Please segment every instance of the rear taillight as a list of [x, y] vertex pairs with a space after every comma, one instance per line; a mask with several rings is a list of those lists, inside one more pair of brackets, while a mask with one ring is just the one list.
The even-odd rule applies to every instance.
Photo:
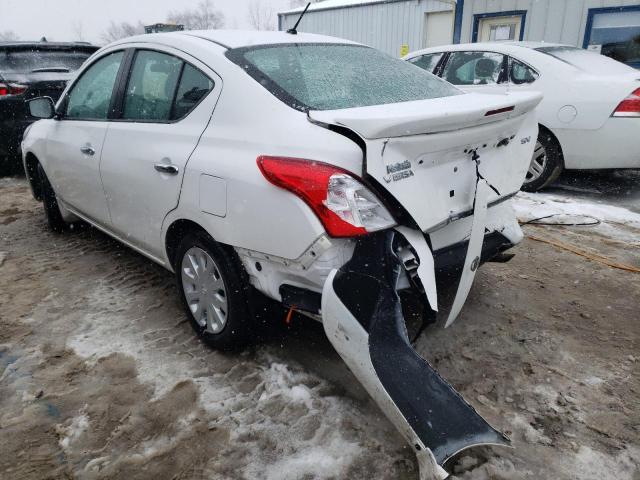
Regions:
[[621, 102], [614, 111], [612, 115], [614, 117], [640, 117], [640, 88], [638, 88]]
[[19, 84], [13, 83], [0, 83], [0, 97], [4, 96], [15, 95], [20, 95], [24, 93], [28, 88], [27, 86]]
[[395, 226], [392, 216], [375, 195], [351, 174], [337, 167], [316, 161], [283, 157], [260, 156], [256, 161], [265, 178], [275, 185], [292, 192], [308, 204], [321, 221], [328, 234], [334, 237], [353, 237]]

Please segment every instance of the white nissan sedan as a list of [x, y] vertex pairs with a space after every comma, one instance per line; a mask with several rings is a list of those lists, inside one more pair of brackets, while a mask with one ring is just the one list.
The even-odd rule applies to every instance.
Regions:
[[423, 478], [447, 477], [442, 465], [457, 452], [476, 444], [507, 444], [507, 439], [491, 427], [412, 349], [406, 334], [399, 291], [419, 299], [431, 315], [438, 309], [435, 275], [461, 271], [458, 290], [446, 324], [453, 322], [466, 298], [478, 266], [523, 239], [510, 202], [524, 180], [538, 131], [534, 110], [542, 96], [528, 91], [507, 96], [466, 94], [428, 72], [363, 45], [329, 37], [283, 32], [195, 31], [133, 37], [109, 45], [90, 58], [55, 106], [47, 97], [30, 101], [31, 115], [42, 118], [26, 132], [22, 146], [24, 164], [35, 198], [42, 200], [49, 225], [57, 232], [81, 218], [175, 273], [185, 311], [198, 335], [217, 349], [241, 345], [255, 335], [253, 297], [256, 291], [323, 322], [328, 339], [417, 453]]
[[607, 169], [640, 168], [640, 72], [622, 63], [593, 52], [569, 46], [537, 42], [493, 42], [442, 46], [413, 52], [404, 57], [410, 62], [435, 74], [468, 92], [499, 93], [526, 91], [540, 91], [544, 96], [538, 109], [540, 129], [536, 147], [522, 190], [533, 191], [546, 187], [556, 179], [563, 169]]

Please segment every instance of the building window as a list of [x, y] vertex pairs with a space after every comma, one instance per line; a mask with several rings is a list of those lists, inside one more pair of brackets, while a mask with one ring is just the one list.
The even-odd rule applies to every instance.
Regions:
[[589, 10], [583, 47], [640, 69], [640, 6], [631, 6], [629, 7], [595, 8]]
[[526, 15], [526, 11], [509, 11], [505, 12], [475, 14], [474, 19], [472, 37], [472, 42], [483, 42], [504, 41], [523, 40]]

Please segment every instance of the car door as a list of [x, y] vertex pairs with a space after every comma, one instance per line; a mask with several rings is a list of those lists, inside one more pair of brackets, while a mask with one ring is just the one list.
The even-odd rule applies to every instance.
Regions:
[[160, 257], [162, 253], [161, 228], [164, 217], [177, 206], [185, 167], [210, 119], [222, 85], [222, 80], [205, 66], [190, 57], [186, 62], [176, 50], [164, 48], [159, 50], [140, 49], [136, 51], [120, 102], [120, 118], [114, 120], [107, 133], [100, 169], [114, 232], [151, 255]]
[[61, 118], [53, 124], [47, 140], [46, 161], [46, 170], [58, 196], [67, 204], [91, 220], [103, 225], [109, 225], [109, 214], [100, 178], [99, 166], [104, 140], [109, 123], [108, 118], [117, 78], [125, 55], [124, 50], [109, 53], [95, 61], [84, 71], [65, 96], [60, 106]]
[[456, 51], [449, 54], [445, 64], [440, 70], [440, 77], [468, 92], [499, 94], [507, 92], [507, 57], [501, 53], [482, 51]]

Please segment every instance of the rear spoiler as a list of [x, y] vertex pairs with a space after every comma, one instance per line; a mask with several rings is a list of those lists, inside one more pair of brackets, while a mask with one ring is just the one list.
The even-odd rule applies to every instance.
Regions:
[[535, 92], [518, 92], [505, 95], [465, 94], [425, 100], [384, 105], [324, 111], [308, 111], [308, 117], [311, 122], [326, 125], [340, 125], [351, 129], [367, 139], [400, 137], [423, 134], [439, 133], [458, 130], [520, 116], [534, 109], [542, 99], [542, 94]]

